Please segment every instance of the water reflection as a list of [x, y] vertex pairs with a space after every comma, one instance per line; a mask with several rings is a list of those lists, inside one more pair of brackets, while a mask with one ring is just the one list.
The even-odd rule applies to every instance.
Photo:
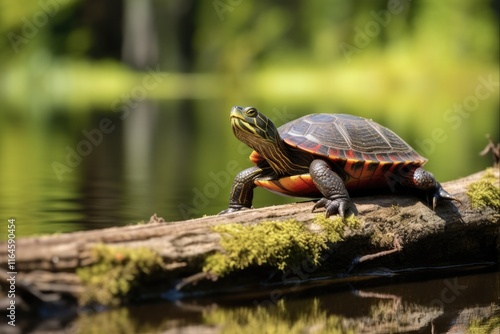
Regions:
[[[74, 114], [53, 110], [51, 116], [41, 120], [20, 119], [16, 126], [3, 126], [7, 123], [0, 122], [0, 151], [7, 159], [0, 167], [0, 211], [17, 219], [19, 226], [18, 236], [75, 231], [132, 224], [148, 219], [154, 212], [169, 221], [200, 217], [207, 214], [214, 214], [227, 207], [230, 187], [233, 178], [239, 170], [250, 166], [249, 148], [240, 149], [238, 141], [233, 137], [228, 119], [229, 106], [222, 106], [218, 101], [204, 102], [200, 107], [192, 101], [177, 101], [165, 103], [142, 100], [128, 116], [108, 110], [96, 110], [91, 113]], [[263, 191], [256, 202], [256, 206], [284, 203], [292, 201]], [[223, 179], [212, 177], [226, 171], [229, 161], [235, 169]], [[214, 183], [217, 187], [208, 189]]]
[[243, 333], [406, 333], [414, 332], [423, 333], [467, 332], [490, 333], [500, 330], [500, 272], [463, 276], [358, 289], [347, 291], [336, 291], [328, 288], [328, 282], [320, 282], [319, 286], [313, 287], [300, 294], [286, 296], [273, 303], [263, 304], [260, 299], [263, 293], [255, 294], [244, 301], [235, 296], [220, 297], [216, 300], [207, 298], [194, 300], [179, 301], [175, 303], [153, 303], [122, 308], [94, 314], [84, 314], [64, 327], [72, 332], [89, 333]]

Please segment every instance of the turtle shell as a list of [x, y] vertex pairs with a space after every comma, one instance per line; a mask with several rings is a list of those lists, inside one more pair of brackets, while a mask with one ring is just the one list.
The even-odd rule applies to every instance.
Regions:
[[428, 160], [421, 156], [408, 144], [392, 131], [371, 120], [356, 116], [344, 114], [309, 114], [281, 126], [278, 130], [283, 140], [288, 144], [314, 154], [326, 157], [332, 160], [344, 160], [388, 162], [404, 162], [411, 161], [423, 164]]
[[[399, 178], [412, 175], [414, 170], [428, 161], [420, 155], [402, 139], [392, 131], [371, 120], [356, 116], [344, 114], [310, 114], [287, 123], [278, 128], [281, 138], [289, 145], [330, 161], [333, 168], [343, 179], [348, 190], [354, 190], [387, 187], [391, 177]], [[295, 196], [315, 196], [314, 185], [307, 174], [297, 176], [290, 176], [274, 181], [259, 181], [258, 185], [283, 194]], [[256, 163], [260, 158], [254, 151], [254, 156], [250, 158]]]

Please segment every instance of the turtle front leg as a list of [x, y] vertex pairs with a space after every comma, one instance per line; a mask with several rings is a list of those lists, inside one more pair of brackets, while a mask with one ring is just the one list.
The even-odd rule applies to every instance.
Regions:
[[232, 187], [230, 195], [230, 199], [229, 208], [220, 212], [219, 214], [224, 214], [234, 212], [251, 208], [252, 204], [253, 196], [253, 190], [256, 186], [254, 180], [264, 172], [260, 167], [256, 166], [244, 170], [239, 173], [235, 178]]
[[423, 190], [428, 193], [429, 196], [432, 196], [432, 208], [434, 211], [438, 201], [442, 199], [449, 200], [454, 200], [460, 202], [457, 198], [454, 197], [443, 189], [439, 182], [434, 178], [433, 174], [420, 167], [415, 170], [413, 177], [413, 183], [416, 188]]
[[331, 215], [337, 213], [343, 218], [348, 210], [351, 202], [349, 195], [342, 179], [330, 167], [324, 160], [316, 159], [310, 165], [309, 169], [311, 177], [318, 190], [325, 196], [315, 204], [312, 210], [313, 211], [317, 208], [325, 207], [326, 211], [326, 215], [327, 219]]

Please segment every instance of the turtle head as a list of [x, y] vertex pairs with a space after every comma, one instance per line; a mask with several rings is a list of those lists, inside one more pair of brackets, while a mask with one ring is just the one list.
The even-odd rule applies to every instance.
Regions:
[[269, 145], [277, 145], [280, 140], [279, 132], [273, 122], [253, 107], [246, 107], [234, 106], [231, 111], [230, 116], [233, 132], [238, 139], [258, 152], [265, 151]]

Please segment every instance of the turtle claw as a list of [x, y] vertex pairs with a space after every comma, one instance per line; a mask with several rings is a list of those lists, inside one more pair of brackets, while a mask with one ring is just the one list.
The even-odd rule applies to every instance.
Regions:
[[[442, 199], [449, 200], [454, 200], [462, 203], [461, 201], [454, 197], [443, 189], [440, 183], [434, 178], [433, 174], [420, 167], [415, 170], [413, 177], [413, 181], [416, 188], [424, 191], [427, 195], [428, 205], [433, 207], [432, 208], [434, 212], [438, 202], [438, 201]], [[432, 201], [430, 200], [432, 196]]]
[[247, 210], [251, 209], [242, 205], [233, 205], [226, 209], [218, 213], [218, 215], [222, 215], [231, 213], [246, 210]]
[[342, 198], [337, 198], [332, 200], [324, 197], [314, 204], [311, 212], [318, 208], [325, 208], [326, 210], [325, 215], [327, 219], [332, 215], [336, 213], [343, 219], [345, 218], [345, 214], [349, 208], [349, 200]]
[[437, 186], [435, 191], [432, 195], [432, 208], [434, 212], [438, 202], [438, 201], [443, 199], [446, 200], [453, 200], [458, 202], [461, 204], [463, 203], [458, 199], [447, 192], [445, 191], [439, 183], [437, 183]]

